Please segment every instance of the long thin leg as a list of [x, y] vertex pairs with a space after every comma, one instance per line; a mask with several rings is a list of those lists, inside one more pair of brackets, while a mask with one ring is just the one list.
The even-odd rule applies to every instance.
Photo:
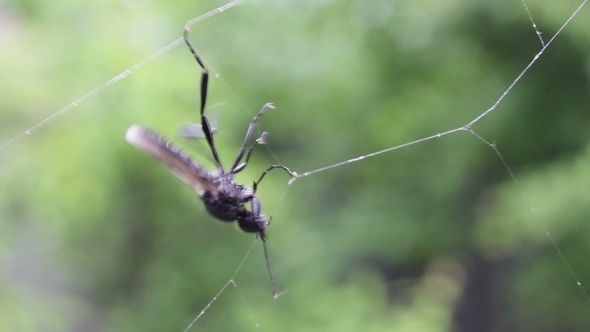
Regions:
[[254, 149], [257, 145], [264, 144], [265, 142], [266, 136], [268, 136], [268, 132], [263, 132], [261, 136], [258, 138], [256, 140], [250, 147], [247, 154], [244, 162], [230, 170], [231, 175], [232, 174], [236, 174], [242, 171], [247, 165]]
[[265, 112], [269, 107], [274, 109], [274, 105], [271, 103], [266, 103], [262, 108], [250, 124], [247, 131], [244, 142], [238, 154], [234, 163], [230, 169], [229, 173], [233, 174], [237, 173], [245, 168], [247, 164], [250, 154], [254, 145], [252, 147], [248, 152], [245, 163], [240, 164], [245, 152], [247, 144], [250, 140], [254, 130], [257, 122], [260, 118]]
[[211, 149], [214, 158], [217, 164], [218, 168], [223, 169], [223, 168], [214, 144], [211, 127], [204, 113], [206, 103], [208, 87], [208, 83], [209, 73], [202, 60], [198, 54], [193, 46], [188, 39], [189, 28], [185, 26], [185, 30], [183, 36], [184, 40], [195, 59], [202, 68], [201, 91], [201, 105], [200, 109], [202, 130]]
[[282, 169], [289, 174], [293, 178], [297, 177], [297, 173], [292, 171], [287, 167], [283, 165], [272, 165], [262, 173], [261, 177], [253, 184], [253, 190], [255, 194], [256, 192], [258, 184], [262, 181], [262, 180], [268, 172], [274, 169]]
[[281, 294], [276, 293], [276, 286], [274, 278], [270, 267], [270, 263], [269, 256], [266, 243], [266, 241], [263, 237], [263, 247], [265, 258], [267, 269], [270, 279], [272, 287], [272, 294], [273, 298], [278, 298]]

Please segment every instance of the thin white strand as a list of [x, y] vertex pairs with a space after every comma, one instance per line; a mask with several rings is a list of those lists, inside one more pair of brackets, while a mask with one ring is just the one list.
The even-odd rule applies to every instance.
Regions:
[[528, 6], [524, 0], [522, 0], [522, 2], [524, 6], [528, 16], [537, 35], [543, 47], [545, 47], [545, 45], [544, 41], [542, 37], [542, 31], [541, 33], [539, 29], [538, 31], [537, 25], [534, 20], [528, 7]]
[[[157, 51], [143, 60], [132, 66], [128, 69], [117, 75], [61, 109], [54, 113], [23, 132], [4, 143], [0, 145], [0, 150], [20, 139], [24, 136], [32, 134], [36, 130], [47, 123], [53, 120], [58, 116], [64, 114], [93, 96], [117, 82], [125, 78], [134, 72], [165, 53], [169, 51], [183, 42], [183, 38], [181, 37]], [[247, 0], [236, 0], [217, 8], [195, 18], [187, 22], [187, 26], [191, 26], [212, 16], [225, 11]]]

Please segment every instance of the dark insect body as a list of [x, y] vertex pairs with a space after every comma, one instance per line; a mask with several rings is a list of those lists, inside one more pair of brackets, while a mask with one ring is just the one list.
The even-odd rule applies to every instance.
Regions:
[[[257, 122], [268, 108], [274, 108], [273, 104], [269, 103], [263, 106], [248, 128], [244, 141], [232, 166], [226, 171], [223, 167], [218, 155], [213, 139], [213, 132], [208, 119], [204, 113], [207, 95], [209, 73], [200, 57], [188, 39], [188, 29], [185, 29], [184, 39], [189, 49], [202, 69], [200, 115], [201, 113], [201, 128], [209, 146], [217, 167], [214, 171], [207, 171], [198, 163], [170, 142], [149, 129], [138, 125], [133, 125], [127, 130], [126, 139], [129, 143], [158, 161], [179, 179], [191, 187], [200, 194], [206, 210], [211, 215], [217, 219], [226, 222], [237, 222], [238, 227], [244, 232], [257, 234], [263, 241], [264, 251], [268, 270], [273, 286], [273, 296], [277, 297], [275, 290], [274, 282], [269, 265], [265, 230], [270, 223], [261, 212], [261, 203], [255, 195], [258, 185], [268, 172], [274, 169], [282, 169], [294, 178], [298, 175], [282, 164], [273, 165], [266, 169], [251, 188], [233, 182], [233, 176], [246, 168], [251, 155], [256, 145], [263, 144], [268, 132], [263, 132], [247, 150], [247, 146], [250, 141]], [[250, 209], [246, 208], [249, 202]]]

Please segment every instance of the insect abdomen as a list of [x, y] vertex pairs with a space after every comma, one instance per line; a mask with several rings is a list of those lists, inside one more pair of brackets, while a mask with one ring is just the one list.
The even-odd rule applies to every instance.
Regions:
[[209, 191], [205, 191], [201, 198], [204, 203], [206, 210], [210, 214], [221, 221], [230, 222], [237, 220], [241, 212], [245, 209], [242, 203], [241, 203], [234, 198], [233, 199], [224, 195], [220, 195], [216, 196]]

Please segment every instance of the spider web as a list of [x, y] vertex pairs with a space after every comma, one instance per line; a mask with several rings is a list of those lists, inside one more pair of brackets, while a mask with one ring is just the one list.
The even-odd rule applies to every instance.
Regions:
[[[522, 1], [523, 11], [528, 17], [541, 45], [541, 49], [533, 56], [529, 62], [490, 107], [465, 124], [455, 128], [425, 136], [419, 139], [397, 145], [317, 168], [302, 172], [295, 178], [291, 179], [286, 187], [281, 191], [272, 211], [277, 212], [283, 209], [287, 190], [292, 186], [296, 187], [306, 179], [319, 173], [337, 168], [404, 148], [461, 132], [469, 133], [491, 148], [495, 153], [525, 202], [545, 233], [554, 250], [559, 256], [571, 278], [586, 302], [590, 305], [590, 297], [576, 272], [576, 268], [571, 266], [567, 256], [563, 253], [556, 237], [549, 231], [550, 227], [538, 215], [536, 205], [529, 197], [526, 189], [522, 187], [516, 176], [503, 156], [499, 147], [494, 143], [487, 140], [474, 129], [475, 125], [492, 114], [538, 61], [543, 58], [544, 54], [562, 32], [578, 14], [588, 1], [583, 1], [570, 15], [553, 36], [545, 40], [526, 2]], [[26, 136], [34, 133], [59, 116], [68, 112], [91, 99], [104, 90], [145, 66], [182, 43], [182, 38], [179, 38], [128, 69], [77, 99], [73, 102], [21, 133], [14, 136], [0, 146], [0, 153]], [[246, 307], [250, 318], [258, 326], [258, 318], [252, 313], [257, 311], [250, 307], [252, 300], [245, 300], [250, 298], [252, 294], [244, 295], [237, 286], [236, 277], [243, 267], [245, 262], [255, 247], [256, 240], [238, 265], [230, 278], [217, 293], [196, 316], [184, 331], [191, 330], [194, 326], [227, 290], [231, 286], [236, 291], [241, 303]], [[228, 3], [194, 19], [187, 22], [189, 26], [194, 25], [245, 2], [241, 0]], [[215, 82], [222, 82], [243, 109], [251, 113], [246, 104], [211, 64], [207, 63], [212, 72], [217, 74]], [[279, 161], [273, 149], [268, 149], [277, 163]], [[297, 171], [295, 165], [284, 163]], [[273, 136], [281, 135], [273, 132]], [[272, 249], [278, 249], [276, 244]], [[202, 49], [198, 43], [197, 48]]]

